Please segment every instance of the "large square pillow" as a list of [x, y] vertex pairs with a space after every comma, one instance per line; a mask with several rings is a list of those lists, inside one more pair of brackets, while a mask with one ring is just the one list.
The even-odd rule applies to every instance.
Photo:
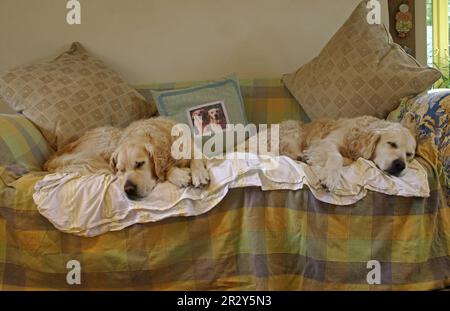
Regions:
[[101, 61], [90, 56], [79, 43], [73, 43], [70, 49], [54, 60], [35, 64], [22, 66], [8, 71], [0, 76], [0, 98], [14, 110], [23, 114], [37, 126], [53, 148], [57, 149], [82, 135], [87, 130], [101, 126], [110, 125], [122, 127], [133, 121], [150, 116], [157, 110], [146, 103], [145, 99], [141, 95]]
[[415, 95], [431, 87], [441, 76], [440, 71], [430, 68], [422, 67], [415, 59], [407, 54], [399, 45], [395, 44], [385, 26], [380, 24], [369, 24], [367, 19], [369, 11], [367, 7], [368, 1], [364, 0], [359, 4], [350, 17], [331, 39], [317, 57], [299, 69], [295, 73], [284, 75], [283, 80], [286, 86], [298, 101], [312, 120], [323, 118], [354, 117], [364, 115], [370, 115], [385, 118], [387, 114], [398, 106], [400, 99], [406, 96]]
[[[179, 122], [187, 124], [196, 137], [202, 137], [196, 142], [204, 144], [219, 132], [224, 134], [223, 144], [216, 150], [215, 148], [211, 153], [204, 149], [206, 155], [211, 156], [220, 154], [228, 148], [232, 148], [236, 143], [240, 143], [236, 135], [234, 141], [226, 141], [225, 137], [227, 129], [226, 125], [235, 125], [240, 124], [246, 126], [248, 123], [245, 111], [238, 78], [235, 74], [230, 76], [220, 80], [205, 83], [194, 87], [163, 91], [152, 90], [151, 92], [160, 115], [172, 117]], [[217, 117], [217, 122], [211, 121]]]

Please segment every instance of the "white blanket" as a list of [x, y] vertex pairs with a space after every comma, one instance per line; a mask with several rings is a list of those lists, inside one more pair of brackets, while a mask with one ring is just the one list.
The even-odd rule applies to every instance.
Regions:
[[332, 193], [325, 191], [319, 183], [315, 169], [303, 163], [294, 161], [286, 157], [260, 157], [246, 160], [210, 160], [207, 165], [211, 176], [211, 183], [207, 189], [186, 188], [182, 190], [167, 182], [158, 184], [148, 197], [139, 201], [130, 201], [123, 192], [114, 176], [103, 174], [80, 175], [79, 173], [60, 173], [50, 174], [36, 184], [33, 198], [40, 213], [48, 219], [57, 228], [62, 231], [82, 236], [94, 236], [110, 231], [119, 230], [134, 224], [158, 221], [169, 217], [182, 216], [196, 216], [207, 212], [216, 206], [225, 196], [229, 189], [242, 187], [255, 186], [261, 187], [264, 191], [281, 189], [298, 190], [307, 185], [318, 200], [337, 205], [350, 205], [363, 198], [369, 190], [400, 196], [428, 197], [430, 192], [425, 169], [415, 160], [410, 165], [405, 175], [401, 177], [388, 176], [382, 172], [370, 161], [360, 159], [344, 169], [339, 187]]

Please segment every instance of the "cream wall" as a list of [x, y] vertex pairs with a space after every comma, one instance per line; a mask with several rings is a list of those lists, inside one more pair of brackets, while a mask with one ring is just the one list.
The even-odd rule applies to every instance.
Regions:
[[425, 0], [416, 0], [415, 3], [415, 10], [416, 18], [415, 16], [416, 28], [416, 57], [419, 62], [423, 65], [427, 65], [427, 54], [426, 56], [427, 50], [426, 37], [427, 33], [426, 28], [426, 5]]
[[[189, 80], [214, 79], [235, 71], [241, 77], [277, 77], [286, 72], [291, 72], [314, 57], [342, 24], [360, 0], [80, 0], [82, 7], [81, 25], [70, 26], [66, 22], [66, 0], [0, 0], [0, 72], [18, 65], [52, 57], [66, 49], [72, 41], [79, 41], [93, 54], [103, 59], [132, 84]], [[0, 112], [7, 110], [0, 104]], [[385, 9], [387, 0], [382, 0]], [[384, 10], [384, 21], [388, 15]]]

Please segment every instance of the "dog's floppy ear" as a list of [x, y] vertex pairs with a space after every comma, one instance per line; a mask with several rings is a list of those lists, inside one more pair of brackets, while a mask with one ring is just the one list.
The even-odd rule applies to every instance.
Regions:
[[372, 131], [365, 131], [360, 134], [355, 136], [349, 143], [350, 153], [352, 159], [355, 160], [360, 157], [370, 160], [373, 156], [377, 145], [381, 137], [379, 133]]
[[377, 145], [381, 137], [380, 133], [372, 132], [367, 133], [369, 134], [363, 135], [362, 140], [362, 147], [360, 151], [361, 153], [361, 157], [365, 158], [366, 159], [370, 159], [372, 158], [375, 151]]
[[401, 123], [401, 125], [408, 129], [414, 137], [416, 137], [418, 133], [415, 119], [415, 115], [411, 112], [407, 112], [403, 117], [400, 123]]
[[150, 144], [145, 144], [145, 148], [154, 164], [155, 173], [159, 180], [164, 181], [166, 180], [166, 174], [171, 163], [172, 163], [170, 155], [171, 154], [161, 150], [157, 150]]

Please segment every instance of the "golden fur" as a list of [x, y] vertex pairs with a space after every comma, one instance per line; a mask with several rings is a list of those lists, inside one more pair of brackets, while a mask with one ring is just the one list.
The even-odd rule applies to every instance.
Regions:
[[88, 131], [81, 137], [75, 141], [66, 145], [52, 155], [44, 165], [44, 170], [51, 172], [60, 171], [97, 172], [110, 172], [109, 161], [110, 157], [116, 148], [122, 134], [121, 130], [116, 128], [107, 126]]
[[171, 147], [175, 137], [171, 136], [172, 127], [176, 124], [173, 120], [163, 117], [155, 118], [137, 121], [122, 130], [111, 127], [103, 127], [88, 132], [76, 141], [64, 147], [48, 160], [44, 167], [50, 171], [86, 171], [86, 166], [90, 172], [108, 172], [116, 174], [120, 181], [126, 194], [131, 198], [141, 198], [147, 196], [154, 187], [158, 181], [168, 181], [179, 187], [184, 187], [192, 184], [196, 187], [200, 187], [209, 183], [209, 175], [202, 160], [175, 160], [171, 154]]
[[328, 120], [319, 120], [308, 124], [290, 120], [280, 123], [280, 154], [290, 157], [296, 160], [304, 161], [311, 165], [321, 167], [321, 181], [330, 191], [336, 187], [339, 180], [342, 167], [351, 163], [361, 157], [373, 161], [382, 170], [393, 175], [400, 175], [406, 169], [408, 162], [413, 159], [416, 146], [416, 126], [413, 114], [407, 114], [401, 123], [395, 123], [367, 116], [350, 119]]

